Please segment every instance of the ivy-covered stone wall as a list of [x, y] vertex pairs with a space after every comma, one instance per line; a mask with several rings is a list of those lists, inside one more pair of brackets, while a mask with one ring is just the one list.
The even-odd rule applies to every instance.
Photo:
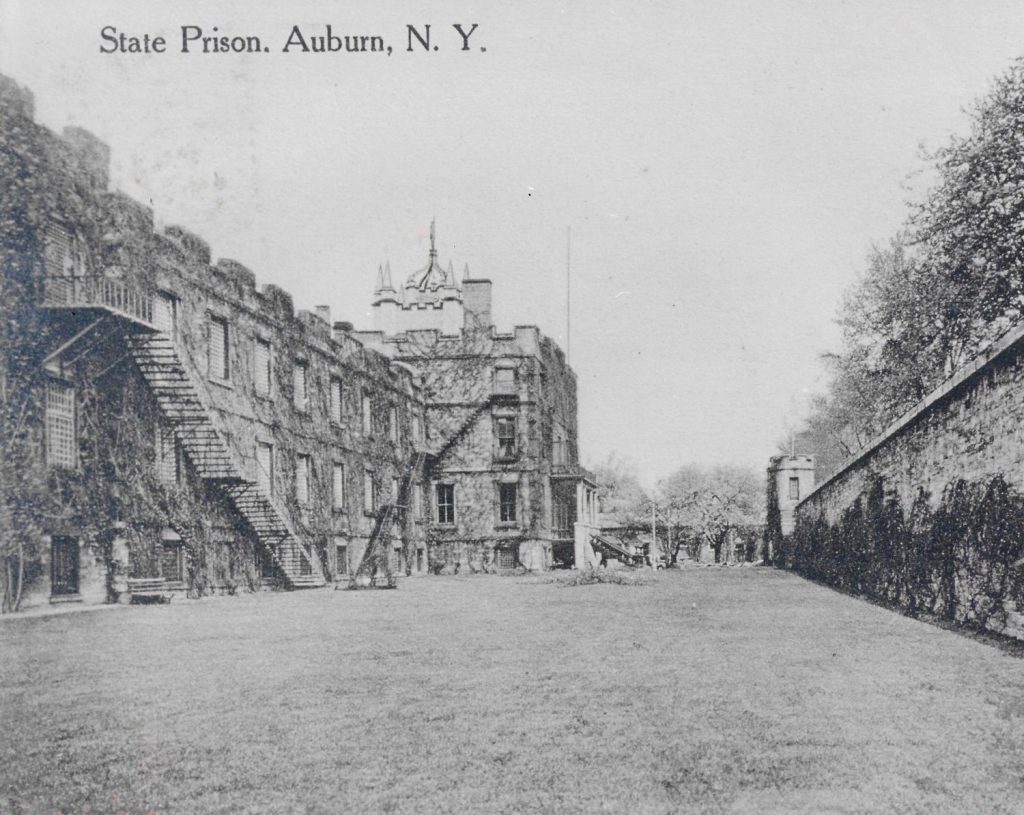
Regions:
[[[113, 600], [128, 577], [158, 576], [165, 540], [180, 538], [186, 551], [184, 583], [192, 595], [258, 587], [258, 539], [222, 494], [200, 478], [185, 457], [181, 485], [171, 491], [157, 479], [155, 448], [161, 414], [127, 347], [122, 319], [91, 309], [53, 308], [56, 285], [72, 291], [80, 279], [116, 280], [127, 291], [154, 299], [153, 321], [172, 334], [181, 363], [246, 478], [255, 478], [257, 441], [273, 446], [272, 486], [276, 503], [304, 544], [312, 546], [329, 580], [356, 567], [372, 528], [375, 505], [395, 501], [394, 486], [413, 467], [418, 449], [412, 428], [426, 423], [417, 373], [360, 344], [343, 324], [332, 326], [326, 310], [296, 312], [290, 294], [273, 285], [257, 288], [255, 274], [233, 260], [213, 260], [209, 244], [184, 228], [169, 226], [156, 232], [151, 210], [121, 193], [107, 190], [109, 149], [86, 131], [74, 127], [59, 135], [34, 122], [31, 93], [0, 76], [0, 187], [0, 273], [4, 297], [0, 303], [0, 441], [4, 445], [0, 474], [0, 572], [6, 593], [31, 600], [47, 594], [53, 536], [73, 536], [81, 545], [81, 600]], [[55, 468], [44, 463], [45, 378], [54, 376], [74, 391], [77, 450], [73, 467]], [[392, 532], [406, 571], [427, 571], [422, 526], [410, 519]], [[212, 326], [217, 319], [227, 326], [227, 377], [210, 371]], [[263, 394], [256, 381], [256, 344], [270, 348], [270, 389]], [[308, 496], [301, 503], [296, 470], [300, 457], [309, 463]], [[296, 370], [305, 369], [306, 399], [295, 399]], [[344, 467], [340, 490], [334, 481], [335, 465]], [[338, 551], [347, 551], [346, 564], [337, 562]], [[339, 410], [332, 404], [332, 393], [340, 394]]]
[[1017, 635], [1024, 633], [1017, 610], [1024, 579], [1021, 544], [1024, 539], [1024, 435], [1024, 331], [1012, 333], [926, 399], [918, 408], [896, 422], [858, 457], [818, 487], [797, 506], [797, 531], [780, 545], [775, 563], [849, 590], [884, 600], [915, 612], [939, 614], [960, 621], [970, 620]]

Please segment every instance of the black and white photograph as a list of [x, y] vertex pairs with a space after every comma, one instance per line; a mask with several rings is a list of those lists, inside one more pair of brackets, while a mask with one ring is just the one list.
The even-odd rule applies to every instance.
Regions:
[[0, 0], [0, 815], [675, 813], [995, 813], [1024, 813], [1024, 4], [1002, 0], [484, 2], [163, 0]]

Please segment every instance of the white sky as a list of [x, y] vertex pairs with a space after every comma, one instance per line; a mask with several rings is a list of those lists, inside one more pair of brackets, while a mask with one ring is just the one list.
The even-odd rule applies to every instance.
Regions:
[[[153, 206], [159, 223], [179, 223], [209, 240], [215, 257], [233, 257], [291, 292], [299, 309], [328, 302], [334, 317], [371, 328], [369, 307], [376, 266], [387, 259], [400, 279], [425, 262], [427, 226], [436, 214], [441, 261], [492, 279], [498, 328], [534, 323], [565, 345], [566, 226], [572, 226], [572, 361], [580, 381], [581, 455], [589, 463], [614, 450], [634, 460], [647, 484], [685, 463], [739, 463], [761, 468], [824, 381], [818, 354], [838, 343], [833, 319], [843, 290], [855, 280], [872, 242], [882, 243], [902, 224], [923, 145], [934, 150], [967, 126], [964, 110], [1023, 49], [1024, 2], [483, 3], [465, 2], [192, 2], [72, 3], [0, 0], [0, 70], [35, 91], [38, 120], [54, 128], [80, 124], [109, 143], [113, 151], [112, 184]], [[328, 22], [340, 34], [381, 34], [394, 49], [393, 55], [281, 53], [293, 23], [317, 35]], [[180, 25], [260, 36], [270, 54], [179, 54]], [[168, 37], [164, 55], [100, 55], [102, 26]], [[432, 24], [435, 53], [405, 52], [405, 24]], [[479, 24], [466, 54], [451, 23]]]

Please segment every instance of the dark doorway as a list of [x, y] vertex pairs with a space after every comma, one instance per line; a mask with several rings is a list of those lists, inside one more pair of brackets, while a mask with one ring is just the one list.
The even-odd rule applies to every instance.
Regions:
[[77, 539], [72, 537], [56, 536], [52, 539], [51, 578], [51, 594], [56, 596], [73, 595], [79, 593], [79, 547]]
[[261, 546], [255, 548], [256, 570], [261, 579], [265, 581], [274, 580], [277, 576], [276, 566], [271, 553]]

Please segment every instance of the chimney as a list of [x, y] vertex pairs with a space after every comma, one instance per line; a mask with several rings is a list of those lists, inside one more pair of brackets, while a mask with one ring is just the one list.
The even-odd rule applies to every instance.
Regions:
[[491, 281], [486, 279], [465, 279], [462, 284], [463, 292], [464, 325], [466, 329], [481, 328], [488, 329], [492, 326], [491, 307]]
[[331, 325], [330, 314], [330, 307], [327, 305], [318, 305], [313, 307], [315, 315], [327, 325]]
[[346, 321], [338, 321], [333, 323], [333, 338], [337, 341], [341, 342], [344, 337], [350, 334], [353, 330], [353, 323]]

